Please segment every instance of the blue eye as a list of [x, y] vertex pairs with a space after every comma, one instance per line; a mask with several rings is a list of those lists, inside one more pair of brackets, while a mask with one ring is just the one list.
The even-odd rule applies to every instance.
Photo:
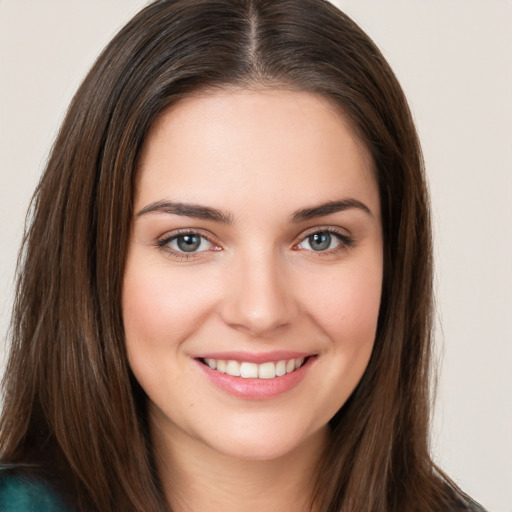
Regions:
[[184, 252], [195, 252], [200, 248], [201, 244], [201, 237], [194, 235], [181, 235], [176, 238], [176, 243], [179, 249]]
[[348, 236], [335, 232], [325, 230], [327, 231], [319, 231], [311, 234], [301, 240], [297, 247], [301, 249], [317, 252], [322, 252], [333, 251], [339, 248], [352, 245], [352, 240]]
[[312, 250], [318, 251], [322, 251], [330, 249], [333, 241], [333, 238], [330, 233], [324, 232], [322, 233], [316, 233], [308, 237], [307, 240]]
[[196, 233], [185, 233], [172, 236], [161, 241], [158, 245], [163, 248], [179, 253], [193, 253], [202, 252], [210, 250], [214, 247], [214, 244], [204, 237]]

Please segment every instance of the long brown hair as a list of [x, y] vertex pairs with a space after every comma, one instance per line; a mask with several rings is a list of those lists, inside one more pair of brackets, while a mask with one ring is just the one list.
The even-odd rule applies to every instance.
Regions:
[[313, 506], [323, 512], [447, 510], [458, 492], [431, 462], [428, 446], [432, 305], [432, 272], [429, 209], [420, 147], [405, 97], [395, 77], [379, 50], [355, 23], [325, 0], [160, 0], [152, 3], [127, 24], [104, 50], [73, 99], [32, 202], [19, 265], [18, 284], [11, 330], [11, 350], [4, 382], [4, 406], [0, 424], [0, 446], [2, 461], [23, 464], [52, 481], [77, 510], [168, 511], [155, 471], [146, 426], [146, 397], [130, 373], [125, 351], [121, 299], [124, 265], [132, 217], [132, 202], [137, 160], [146, 135], [156, 117], [172, 104], [198, 89], [237, 87], [281, 87], [316, 93], [330, 99], [342, 110], [373, 157], [380, 192], [385, 254], [382, 299], [374, 350], [366, 372], [352, 396], [331, 421], [331, 441], [319, 471]]

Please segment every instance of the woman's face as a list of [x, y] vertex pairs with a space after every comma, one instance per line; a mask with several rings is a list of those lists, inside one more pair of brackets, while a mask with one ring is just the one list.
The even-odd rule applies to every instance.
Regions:
[[166, 439], [246, 459], [272, 460], [325, 435], [328, 421], [345, 402], [365, 372], [374, 342], [381, 292], [383, 255], [379, 197], [370, 157], [343, 117], [322, 97], [307, 93], [276, 90], [210, 93], [187, 98], [166, 111], [151, 128], [141, 156], [134, 205], [135, 214], [124, 279], [123, 310], [127, 349], [132, 371], [149, 398], [150, 423]]

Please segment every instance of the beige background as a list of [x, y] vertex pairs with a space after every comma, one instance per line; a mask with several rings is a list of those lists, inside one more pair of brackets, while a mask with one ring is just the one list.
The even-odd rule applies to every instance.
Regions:
[[[409, 98], [422, 139], [430, 179], [435, 219], [437, 264], [438, 340], [442, 362], [433, 438], [434, 457], [466, 491], [494, 512], [512, 512], [512, 79], [512, 1], [506, 0], [340, 0], [334, 2], [354, 18], [376, 41], [395, 70]], [[0, 0], [0, 241], [0, 343], [6, 337], [17, 248], [20, 241], [26, 208], [69, 100], [89, 66], [117, 29], [147, 2], [135, 0]]]

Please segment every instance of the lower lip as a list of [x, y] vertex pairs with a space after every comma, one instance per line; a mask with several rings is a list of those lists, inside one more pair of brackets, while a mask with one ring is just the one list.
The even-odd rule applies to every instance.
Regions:
[[223, 391], [236, 397], [251, 400], [262, 400], [274, 398], [287, 392], [293, 389], [303, 380], [310, 368], [316, 358], [311, 355], [302, 366], [290, 373], [269, 379], [245, 378], [232, 376], [212, 369], [197, 359], [196, 361], [199, 367], [210, 381]]

